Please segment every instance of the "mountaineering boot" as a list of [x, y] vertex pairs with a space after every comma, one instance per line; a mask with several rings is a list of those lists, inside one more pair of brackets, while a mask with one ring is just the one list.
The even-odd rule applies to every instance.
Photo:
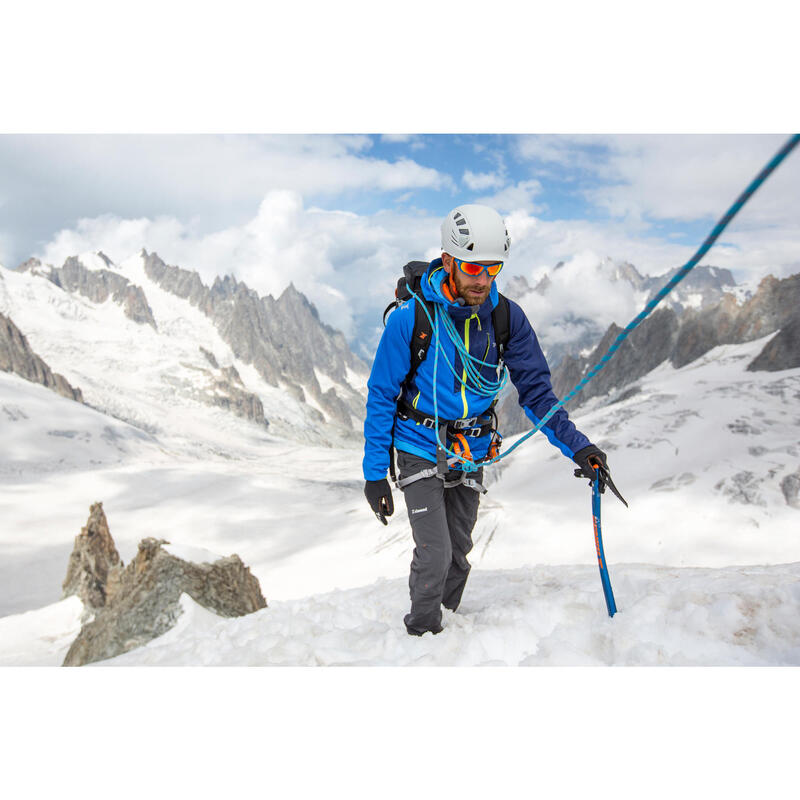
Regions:
[[409, 635], [420, 636], [429, 631], [434, 635], [439, 633], [444, 629], [440, 623], [435, 623], [430, 627], [422, 629], [411, 624], [412, 616], [411, 614], [407, 614], [404, 619], [407, 631]]

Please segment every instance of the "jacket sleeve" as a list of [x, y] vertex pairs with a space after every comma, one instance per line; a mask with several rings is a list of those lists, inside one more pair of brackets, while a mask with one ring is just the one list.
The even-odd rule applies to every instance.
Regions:
[[[536, 425], [558, 401], [552, 389], [550, 370], [535, 333], [522, 309], [514, 302], [509, 299], [509, 321], [510, 335], [505, 354], [505, 358], [512, 382], [518, 391], [520, 403], [529, 419]], [[579, 450], [591, 444], [587, 437], [579, 431], [569, 419], [567, 411], [562, 407], [552, 416], [541, 430], [553, 445], [560, 449], [563, 454], [570, 458]]]
[[386, 477], [389, 464], [389, 456], [397, 399], [400, 393], [402, 383], [409, 371], [411, 359], [410, 344], [415, 316], [413, 303], [408, 302], [391, 312], [377, 349], [368, 383], [368, 395], [364, 428], [365, 443], [363, 465], [364, 480], [379, 480]]

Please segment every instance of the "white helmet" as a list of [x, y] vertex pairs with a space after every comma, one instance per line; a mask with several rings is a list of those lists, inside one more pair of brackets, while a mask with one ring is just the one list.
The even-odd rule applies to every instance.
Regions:
[[503, 261], [507, 259], [510, 251], [510, 240], [504, 221], [498, 212], [487, 206], [475, 204], [468, 204], [457, 207], [449, 213], [442, 223], [441, 230], [441, 245], [444, 252], [461, 259], [471, 261]]

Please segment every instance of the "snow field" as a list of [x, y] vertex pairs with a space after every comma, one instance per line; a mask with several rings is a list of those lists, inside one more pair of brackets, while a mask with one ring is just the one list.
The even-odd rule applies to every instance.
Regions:
[[800, 621], [796, 612], [800, 597], [800, 563], [779, 566], [724, 569], [674, 569], [640, 565], [619, 565], [611, 573], [619, 610], [613, 619], [607, 616], [597, 568], [545, 566], [504, 571], [474, 570], [461, 608], [455, 613], [445, 611], [443, 633], [410, 638], [401, 622], [408, 595], [405, 579], [382, 580], [365, 587], [279, 603], [236, 620], [218, 618], [183, 595], [184, 613], [175, 629], [141, 648], [102, 663], [107, 665], [348, 666], [396, 666], [741, 665], [800, 665]]
[[[594, 400], [573, 421], [609, 455], [613, 477], [630, 506], [629, 510], [607, 492], [603, 504], [604, 543], [620, 614], [608, 620], [594, 554], [588, 482], [572, 478], [573, 465], [539, 435], [488, 472], [470, 560], [474, 566], [459, 614], [445, 614], [446, 631], [436, 637], [408, 638], [401, 620], [408, 607], [407, 573], [413, 545], [403, 501], [395, 490], [395, 514], [386, 528], [376, 522], [364, 499], [360, 447], [320, 447], [301, 444], [193, 400], [202, 361], [198, 340], [225, 365], [229, 356], [188, 303], [145, 286], [161, 331], [169, 330], [169, 353], [149, 326], [136, 326], [112, 303], [97, 306], [65, 294], [40, 277], [1, 273], [0, 309], [15, 301], [21, 327], [42, 320], [33, 347], [106, 411], [136, 422], [132, 425], [12, 376], [0, 373], [0, 429], [6, 454], [0, 474], [0, 622], [16, 632], [0, 648], [1, 663], [59, 663], [55, 646], [68, 646], [73, 611], [57, 604], [70, 550], [93, 502], [102, 501], [115, 542], [126, 564], [145, 535], [166, 539], [177, 552], [199, 549], [225, 555], [236, 552], [258, 578], [270, 608], [243, 619], [221, 620], [185, 598], [185, 616], [170, 634], [113, 663], [469, 665], [515, 664], [797, 664], [797, 565], [800, 561], [800, 511], [787, 505], [780, 488], [781, 478], [800, 469], [800, 422], [796, 412], [800, 370], [748, 374], [744, 368], [766, 341], [719, 348], [679, 371], [663, 365], [639, 382], [640, 392], [611, 406]], [[236, 363], [248, 387], [256, 386], [253, 369]], [[315, 435], [299, 427], [298, 438]]]

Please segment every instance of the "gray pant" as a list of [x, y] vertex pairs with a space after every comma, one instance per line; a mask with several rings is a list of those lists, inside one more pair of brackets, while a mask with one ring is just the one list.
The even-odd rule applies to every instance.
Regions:
[[[479, 492], [463, 485], [445, 488], [441, 479], [433, 477], [416, 481], [406, 486], [403, 490], [415, 545], [411, 564], [409, 582], [411, 610], [404, 620], [409, 633], [421, 634], [429, 630], [435, 633], [441, 631], [442, 605], [454, 611], [459, 605], [470, 569], [466, 556], [472, 548], [472, 531], [476, 522], [480, 497]], [[400, 477], [408, 477], [433, 466], [432, 462], [398, 450], [398, 464]], [[450, 471], [447, 481], [458, 479], [461, 471]], [[469, 476], [481, 482], [482, 469]]]

